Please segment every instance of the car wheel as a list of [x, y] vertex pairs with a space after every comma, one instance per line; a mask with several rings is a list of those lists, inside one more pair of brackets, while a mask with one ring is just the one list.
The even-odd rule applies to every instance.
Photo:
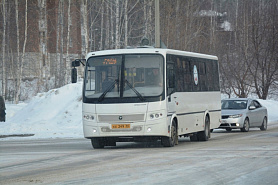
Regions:
[[226, 131], [231, 132], [232, 130], [232, 128], [226, 128]]
[[248, 132], [250, 127], [250, 126], [248, 118], [246, 118], [243, 125], [243, 129], [242, 127], [241, 130], [243, 132]]
[[204, 131], [198, 132], [197, 135], [199, 141], [208, 141], [208, 140], [210, 136], [210, 121], [208, 116], [206, 116], [205, 121], [205, 127]]
[[177, 129], [177, 125], [175, 121], [173, 120], [171, 128], [171, 136], [169, 137], [162, 137], [162, 140], [161, 141], [163, 146], [166, 147], [173, 147], [176, 143], [177, 145], [178, 140]]
[[104, 139], [100, 138], [92, 138], [91, 141], [93, 148], [96, 149], [104, 148], [105, 144]]
[[267, 130], [267, 119], [268, 118], [264, 117], [262, 124], [260, 128], [260, 130], [264, 131]]

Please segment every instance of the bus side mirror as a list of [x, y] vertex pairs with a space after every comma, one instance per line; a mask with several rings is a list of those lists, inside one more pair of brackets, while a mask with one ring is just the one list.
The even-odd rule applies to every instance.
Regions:
[[76, 68], [72, 68], [71, 77], [71, 79], [72, 83], [76, 83], [77, 81], [77, 69]]
[[80, 66], [80, 60], [77, 59], [77, 60], [72, 61], [72, 67], [76, 67]]

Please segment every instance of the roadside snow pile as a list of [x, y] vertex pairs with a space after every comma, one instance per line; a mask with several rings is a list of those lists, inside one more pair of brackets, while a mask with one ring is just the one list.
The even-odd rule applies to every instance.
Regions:
[[270, 100], [264, 100], [258, 99], [258, 100], [261, 104], [267, 108], [268, 114], [268, 122], [278, 122], [278, 101]]
[[74, 84], [69, 84], [65, 86], [58, 89], [53, 89], [45, 93], [40, 93], [36, 96], [32, 98], [28, 104], [23, 103], [16, 105], [11, 105], [7, 104], [7, 122], [0, 122], [1, 129], [0, 130], [0, 135], [34, 134], [35, 134], [34, 138], [44, 138], [67, 137], [83, 137], [82, 124], [82, 100], [81, 96], [82, 92], [82, 82]]

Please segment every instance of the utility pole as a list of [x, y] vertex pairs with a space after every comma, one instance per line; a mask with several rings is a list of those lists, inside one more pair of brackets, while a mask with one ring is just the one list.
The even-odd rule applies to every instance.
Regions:
[[157, 48], [161, 48], [160, 43], [160, 20], [159, 5], [159, 0], [155, 0], [155, 47]]

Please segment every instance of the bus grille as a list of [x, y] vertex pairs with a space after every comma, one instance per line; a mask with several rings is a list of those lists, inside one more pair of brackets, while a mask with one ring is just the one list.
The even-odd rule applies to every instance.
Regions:
[[115, 122], [136, 122], [145, 121], [145, 115], [143, 114], [133, 114], [129, 115], [99, 115], [98, 117], [98, 121], [101, 122], [110, 122], [108, 123], [112, 122], [114, 123]]

